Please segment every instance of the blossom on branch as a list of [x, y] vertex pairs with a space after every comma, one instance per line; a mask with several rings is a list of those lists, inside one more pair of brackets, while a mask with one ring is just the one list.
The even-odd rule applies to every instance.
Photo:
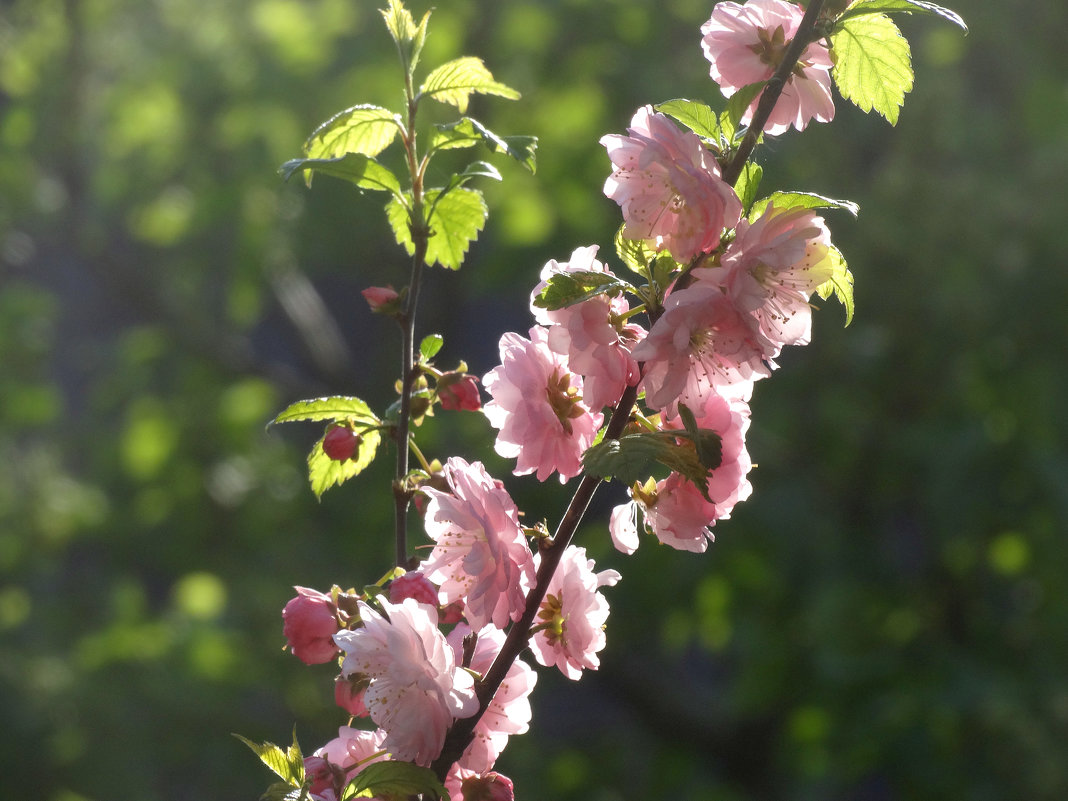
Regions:
[[[587, 300], [556, 310], [548, 310], [530, 305], [538, 323], [549, 326], [547, 342], [551, 350], [567, 358], [569, 367], [583, 376], [583, 399], [588, 408], [596, 410], [615, 405], [626, 387], [637, 382], [639, 375], [637, 364], [629, 352], [645, 333], [641, 327], [626, 321], [629, 304], [625, 296], [611, 297], [603, 293]], [[541, 282], [533, 289], [532, 298], [537, 297], [553, 275], [570, 272], [604, 272], [606, 282], [615, 278], [611, 271], [595, 257], [598, 249], [597, 245], [575, 249], [568, 262], [548, 261], [541, 273]]]
[[[701, 27], [703, 51], [711, 63], [710, 74], [728, 98], [745, 86], [770, 79], [782, 63], [785, 52], [797, 31], [803, 16], [802, 7], [784, 0], [750, 0], [744, 4], [722, 1], [715, 5], [710, 19]], [[776, 135], [783, 133], [791, 126], [803, 131], [811, 119], [828, 123], [834, 116], [830, 71], [833, 65], [830, 50], [821, 42], [813, 42], [806, 47], [786, 82], [764, 129], [765, 134]], [[743, 124], [751, 121], [760, 100], [757, 96], [742, 117]]]
[[611, 134], [601, 138], [615, 169], [605, 183], [604, 194], [620, 205], [625, 222], [624, 237], [647, 241], [658, 250], [667, 249], [678, 262], [686, 262], [717, 247], [724, 228], [733, 227], [741, 215], [742, 205], [733, 188], [723, 181], [718, 163], [696, 134], [679, 128], [670, 118], [645, 105], [634, 114], [626, 136]]
[[622, 578], [616, 570], [608, 570], [594, 574], [595, 563], [586, 557], [586, 549], [571, 545], [565, 550], [548, 586], [537, 617], [538, 624], [530, 641], [530, 646], [537, 661], [544, 666], [556, 666], [570, 679], [577, 680], [584, 669], [596, 669], [599, 665], [598, 653], [605, 645], [604, 625], [609, 613], [608, 602], [597, 589], [615, 584]]
[[360, 674], [371, 678], [363, 699], [373, 721], [385, 732], [383, 746], [396, 759], [427, 766], [440, 754], [446, 733], [455, 719], [469, 717], [479, 709], [471, 675], [460, 667], [451, 648], [438, 628], [436, 610], [411, 598], [395, 605], [379, 596], [385, 617], [361, 600], [358, 605], [362, 628], [337, 632], [335, 642], [346, 653], [342, 667], [342, 675]]
[[283, 609], [283, 632], [293, 654], [307, 664], [322, 664], [332, 661], [339, 651], [332, 638], [339, 628], [335, 604], [330, 596], [316, 590], [298, 586], [294, 588], [299, 594], [289, 601]]
[[446, 605], [461, 599], [465, 604], [465, 614], [471, 625], [480, 628], [489, 622], [501, 629], [521, 615], [526, 592], [534, 581], [533, 560], [518, 518], [518, 509], [502, 484], [491, 477], [480, 461], [470, 464], [457, 456], [447, 461], [443, 471], [450, 493], [424, 486], [423, 490], [429, 497], [424, 522], [427, 534], [437, 544], [419, 569], [427, 579], [438, 584]]
[[499, 430], [494, 448], [501, 456], [518, 459], [514, 474], [519, 475], [535, 472], [539, 481], [543, 481], [556, 471], [562, 482], [582, 472], [581, 456], [590, 447], [603, 419], [600, 411], [593, 411], [582, 401], [583, 383], [581, 376], [571, 371], [566, 358], [549, 348], [547, 328], [536, 326], [531, 328], [529, 340], [511, 332], [504, 334], [500, 341], [501, 364], [484, 376], [483, 383], [493, 399], [485, 405], [484, 412], [491, 425]]

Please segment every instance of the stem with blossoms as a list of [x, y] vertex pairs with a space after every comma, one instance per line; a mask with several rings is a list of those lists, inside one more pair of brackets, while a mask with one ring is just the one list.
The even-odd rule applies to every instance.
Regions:
[[[840, 300], [852, 318], [852, 276], [818, 209], [856, 211], [855, 204], [806, 192], [758, 193], [762, 171], [752, 158], [760, 139], [833, 119], [832, 80], [843, 97], [894, 122], [912, 77], [907, 47], [887, 13], [930, 13], [964, 26], [958, 16], [925, 0], [853, 0], [828, 11], [824, 0], [811, 0], [806, 9], [782, 0], [719, 3], [700, 32], [711, 75], [729, 101], [721, 113], [698, 101], [679, 99], [637, 109], [626, 134], [601, 138], [613, 167], [603, 192], [620, 205], [624, 223], [615, 237], [616, 255], [638, 278], [620, 278], [600, 259], [597, 246], [577, 247], [567, 262], [549, 261], [530, 299], [536, 323], [527, 337], [509, 331], [500, 340], [501, 363], [481, 379], [491, 399], [485, 406], [464, 361], [451, 371], [434, 364], [444, 340], [432, 333], [416, 349], [415, 324], [423, 270], [436, 265], [457, 271], [488, 215], [481, 193], [467, 185], [476, 178], [502, 179], [495, 166], [476, 160], [439, 187], [423, 186], [428, 164], [438, 152], [484, 146], [534, 171], [534, 138], [498, 135], [465, 113], [472, 94], [519, 98], [476, 58], [460, 57], [431, 70], [416, 91], [414, 78], [430, 14], [417, 22], [398, 0], [382, 11], [405, 72], [405, 112], [355, 105], [319, 126], [283, 173], [323, 173], [387, 195], [386, 215], [398, 243], [413, 258], [408, 288], [370, 287], [363, 293], [373, 311], [396, 318], [403, 331], [399, 400], [381, 417], [357, 397], [337, 396], [293, 403], [274, 422], [326, 421], [326, 429], [308, 457], [310, 483], [317, 495], [358, 475], [374, 459], [383, 432], [395, 439], [395, 567], [361, 591], [299, 589], [282, 614], [290, 650], [304, 662], [340, 665], [334, 697], [351, 718], [336, 738], [305, 758], [299, 748], [246, 742], [282, 780], [265, 797], [340, 801], [361, 796], [512, 800], [512, 782], [494, 769], [509, 736], [527, 731], [535, 674], [521, 654], [574, 680], [598, 666], [609, 605], [600, 590], [621, 580], [617, 570], [598, 571], [574, 538], [598, 487], [605, 480], [620, 480], [631, 499], [613, 510], [607, 529], [615, 548], [630, 555], [645, 533], [678, 550], [702, 553], [712, 540], [711, 527], [752, 493], [745, 441], [754, 384], [771, 375], [785, 346], [809, 344], [813, 295]], [[497, 433], [495, 451], [516, 460], [514, 474], [580, 479], [556, 531], [524, 527], [507, 489], [477, 461], [426, 459], [412, 428], [436, 409], [481, 411]], [[418, 566], [408, 561], [407, 520], [411, 499], [419, 499], [424, 530], [435, 545]], [[461, 117], [426, 130], [422, 156], [416, 151], [417, 109], [430, 99], [455, 108]], [[406, 186], [376, 158], [399, 135], [406, 154]], [[367, 717], [375, 729], [351, 726]]]

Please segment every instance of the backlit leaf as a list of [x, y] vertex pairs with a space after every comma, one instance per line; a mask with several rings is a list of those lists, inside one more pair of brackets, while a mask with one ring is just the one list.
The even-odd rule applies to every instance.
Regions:
[[718, 144], [720, 136], [720, 129], [716, 113], [706, 104], [682, 98], [670, 100], [654, 106], [655, 110], [671, 117], [701, 137], [711, 140]]
[[911, 90], [913, 83], [913, 74], [909, 44], [892, 20], [884, 14], [866, 14], [847, 18], [841, 22], [831, 36], [832, 50], [835, 60], [832, 76], [841, 95], [866, 112], [874, 110], [886, 118], [892, 125], [896, 124], [905, 94]]
[[601, 271], [567, 271], [550, 276], [545, 286], [533, 301], [533, 305], [549, 310], [555, 310], [567, 307], [613, 290], [617, 293], [623, 289], [630, 288], [628, 284]]
[[307, 158], [333, 158], [350, 153], [359, 153], [369, 157], [374, 157], [390, 144], [401, 129], [400, 119], [388, 109], [372, 105], [357, 105], [338, 113], [319, 126], [305, 142], [303, 150]]
[[464, 117], [453, 123], [437, 125], [431, 134], [429, 148], [430, 152], [441, 149], [452, 149], [469, 147], [482, 143], [489, 147], [493, 152], [505, 153], [520, 163], [532, 174], [536, 171], [536, 158], [537, 138], [532, 136], [499, 136], [471, 117]]
[[832, 277], [816, 289], [817, 294], [825, 301], [833, 293], [845, 309], [846, 315], [845, 326], [849, 325], [853, 319], [854, 311], [853, 287], [854, 281], [853, 276], [848, 268], [844, 257], [838, 249], [832, 246], [829, 253], [833, 266]]
[[443, 801], [448, 801], [450, 795], [431, 769], [410, 763], [388, 760], [372, 763], [361, 769], [353, 779], [347, 794], [358, 797], [402, 798], [418, 796], [439, 798]]
[[295, 172], [306, 171], [305, 181], [307, 185], [311, 185], [312, 173], [319, 173], [349, 181], [359, 188], [390, 192], [396, 196], [401, 194], [400, 182], [391, 171], [371, 158], [361, 154], [351, 153], [339, 157], [326, 159], [294, 159], [283, 164], [279, 170], [285, 180], [289, 180]]
[[[489, 211], [481, 193], [475, 190], [461, 187], [444, 193], [439, 188], [426, 192], [425, 201], [430, 212], [428, 223], [431, 233], [428, 244], [425, 262], [429, 265], [436, 263], [449, 269], [459, 269], [469, 245], [483, 228]], [[386, 212], [398, 244], [402, 245], [410, 255], [414, 255], [415, 249], [410, 230], [408, 209], [394, 197], [387, 205]]]
[[901, 13], [920, 13], [938, 16], [958, 26], [967, 34], [968, 29], [962, 17], [954, 11], [925, 0], [857, 0], [839, 17], [840, 21], [854, 16], [878, 12]]
[[269, 424], [297, 421], [326, 421], [347, 420], [376, 425], [381, 422], [364, 401], [356, 397], [346, 396], [331, 396], [314, 399], [298, 401], [290, 405], [272, 420]]
[[380, 430], [372, 428], [357, 431], [359, 438], [357, 449], [351, 458], [341, 461], [332, 459], [324, 452], [322, 438], [314, 445], [307, 459], [310, 486], [319, 499], [327, 489], [341, 484], [357, 475], [370, 465], [374, 458], [381, 440]]
[[298, 788], [303, 784], [305, 777], [303, 758], [294, 731], [293, 744], [286, 750], [268, 741], [262, 744], [256, 743], [238, 734], [232, 735], [248, 746], [261, 760], [269, 768], [289, 785]]
[[419, 94], [431, 97], [441, 102], [455, 106], [462, 113], [466, 111], [471, 94], [475, 93], [496, 95], [509, 99], [519, 99], [520, 93], [500, 82], [495, 81], [490, 71], [485, 66], [480, 58], [467, 56], [450, 61], [432, 71], [427, 77], [420, 89]]
[[812, 193], [800, 192], [784, 192], [780, 191], [754, 202], [747, 218], [752, 222], [761, 216], [769, 204], [774, 204], [775, 209], [782, 211], [797, 208], [811, 209], [824, 208], [836, 208], [845, 210], [855, 217], [859, 214], [859, 207], [856, 203], [846, 200], [839, 200]]

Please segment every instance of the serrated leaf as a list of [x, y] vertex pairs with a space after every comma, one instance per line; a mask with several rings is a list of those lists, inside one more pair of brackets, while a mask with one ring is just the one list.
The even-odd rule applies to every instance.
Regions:
[[616, 233], [614, 242], [617, 254], [623, 263], [633, 271], [648, 277], [649, 264], [657, 255], [656, 251], [649, 247], [645, 240], [630, 239], [624, 236], [625, 224], [620, 226]]
[[388, 9], [379, 9], [385, 20], [386, 26], [397, 45], [406, 72], [410, 75], [416, 66], [426, 37], [430, 11], [426, 12], [418, 26], [414, 23], [414, 19], [399, 0], [390, 0]]
[[753, 161], [747, 161], [743, 167], [734, 186], [736, 193], [741, 200], [743, 209], [749, 209], [756, 196], [762, 175], [762, 168]]
[[456, 107], [462, 113], [466, 111], [471, 94], [489, 94], [511, 99], [519, 99], [520, 93], [495, 79], [480, 58], [467, 56], [450, 61], [433, 70], [427, 77], [420, 89], [419, 93]]
[[391, 171], [373, 159], [361, 154], [351, 153], [337, 158], [321, 159], [295, 159], [285, 162], [279, 170], [285, 180], [289, 180], [295, 172], [306, 171], [305, 182], [310, 186], [312, 173], [319, 173], [349, 181], [359, 188], [390, 192], [395, 196], [400, 195], [401, 189], [398, 179]]
[[730, 123], [732, 134], [740, 127], [741, 121], [752, 102], [760, 95], [768, 81], [761, 81], [745, 85], [735, 92], [729, 99], [725, 113]]
[[327, 421], [346, 420], [375, 425], [381, 422], [367, 404], [357, 397], [345, 396], [331, 396], [295, 402], [285, 409], [270, 422], [268, 426], [278, 423], [298, 421]]
[[866, 14], [882, 12], [897, 13], [919, 13], [938, 16], [958, 26], [967, 34], [968, 28], [962, 17], [954, 11], [925, 0], [857, 0], [839, 17], [839, 21], [855, 16]]
[[380, 431], [371, 427], [357, 432], [359, 436], [359, 443], [356, 451], [351, 458], [341, 461], [332, 459], [324, 452], [322, 438], [314, 445], [307, 459], [310, 486], [318, 499], [326, 490], [334, 486], [338, 486], [357, 475], [370, 465], [376, 454], [381, 438]]
[[387, 109], [372, 105], [357, 105], [340, 112], [319, 126], [305, 142], [303, 150], [306, 158], [325, 159], [338, 157], [350, 153], [358, 153], [372, 158], [389, 146], [402, 128], [400, 118]]
[[602, 271], [569, 271], [551, 275], [542, 291], [533, 299], [533, 305], [550, 311], [567, 307], [613, 290], [618, 291], [630, 288], [628, 284]]
[[410, 797], [422, 795], [439, 798], [443, 801], [448, 801], [449, 795], [443, 784], [439, 781], [433, 771], [427, 768], [405, 762], [386, 760], [369, 764], [357, 773], [351, 783], [355, 796], [382, 797]]
[[[449, 269], [459, 269], [469, 245], [483, 228], [488, 214], [488, 210], [481, 192], [462, 187], [443, 193], [441, 189], [429, 190], [426, 194], [426, 203], [430, 212], [428, 224], [431, 231], [425, 261], [428, 266], [437, 263]], [[409, 226], [409, 214], [407, 208], [394, 197], [387, 205], [386, 212], [397, 241], [412, 256], [415, 251]]]
[[258, 744], [236, 733], [232, 735], [242, 742], [252, 750], [267, 767], [291, 786], [298, 788], [303, 784], [305, 778], [303, 758], [294, 732], [293, 744], [286, 750], [270, 742]]
[[680, 98], [667, 101], [654, 106], [655, 110], [671, 117], [701, 137], [714, 141], [718, 144], [721, 132], [716, 114], [710, 107], [702, 103]]
[[890, 17], [880, 13], [856, 16], [843, 20], [830, 37], [835, 60], [832, 75], [840, 94], [866, 112], [874, 110], [892, 124], [896, 124], [905, 94], [912, 89], [913, 77], [909, 44]]
[[[582, 458], [584, 471], [597, 478], [613, 477], [628, 485], [646, 478], [651, 474], [654, 463], [658, 463], [681, 475], [692, 483], [707, 497], [707, 473], [720, 464], [718, 457], [713, 467], [707, 467], [700, 457], [694, 443], [690, 441], [679, 444], [678, 439], [687, 439], [691, 436], [685, 431], [658, 431], [626, 434], [617, 439], [604, 441], [586, 451]], [[712, 451], [712, 438], [718, 439], [718, 435], [711, 431], [701, 430], [705, 438], [704, 453], [708, 456]]]
[[284, 783], [275, 783], [270, 785], [263, 795], [261, 795], [259, 801], [310, 801], [310, 796], [307, 786], [301, 786], [297, 787]]
[[789, 192], [777, 191], [766, 197], [756, 201], [752, 206], [748, 218], [750, 222], [754, 221], [762, 215], [769, 204], [773, 203], [775, 208], [780, 211], [784, 211], [795, 208], [813, 209], [820, 208], [836, 208], [845, 210], [855, 217], [859, 214], [859, 207], [856, 203], [846, 200], [839, 200], [812, 193], [802, 192]]
[[443, 345], [443, 337], [439, 334], [432, 334], [427, 336], [421, 341], [420, 348], [420, 354], [423, 361], [428, 361], [434, 357], [441, 349]]
[[505, 153], [520, 163], [532, 174], [536, 172], [536, 158], [537, 138], [532, 136], [500, 136], [490, 130], [474, 118], [464, 117], [453, 123], [436, 125], [430, 139], [429, 152], [441, 149], [453, 149], [469, 147], [482, 143], [489, 147], [493, 152]]
[[846, 314], [845, 326], [849, 325], [853, 319], [854, 309], [853, 287], [854, 283], [853, 275], [849, 270], [843, 255], [837, 248], [832, 246], [829, 251], [829, 256], [832, 261], [832, 277], [816, 289], [816, 293], [824, 300], [828, 299], [833, 292], [836, 297], [844, 306]]

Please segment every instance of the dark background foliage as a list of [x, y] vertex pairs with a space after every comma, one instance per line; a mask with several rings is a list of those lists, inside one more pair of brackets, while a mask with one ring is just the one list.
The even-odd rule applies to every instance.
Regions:
[[[308, 749], [330, 738], [342, 718], [332, 707], [330, 666], [308, 669], [283, 652], [279, 612], [295, 583], [322, 588], [374, 581], [389, 565], [388, 461], [316, 504], [301, 470], [316, 427], [264, 431], [264, 423], [291, 400], [327, 393], [361, 394], [379, 408], [388, 403], [397, 332], [363, 306], [358, 289], [406, 279], [375, 196], [361, 196], [337, 181], [282, 185], [275, 172], [317, 123], [354, 102], [397, 103], [397, 70], [376, 10], [364, 0], [5, 0], [0, 6], [0, 701], [5, 716], [0, 762], [4, 797], [72, 801], [257, 798], [270, 776], [229, 732], [287, 743], [293, 723]], [[918, 78], [896, 129], [841, 104], [834, 124], [780, 137], [761, 152], [766, 189], [798, 188], [859, 201], [861, 218], [830, 214], [834, 235], [857, 276], [857, 321], [846, 330], [834, 304], [817, 314], [814, 345], [786, 354], [774, 381], [760, 385], [753, 404], [754, 497], [716, 528], [717, 541], [703, 557], [648, 545], [626, 560], [610, 550], [603, 520], [619, 489], [606, 491], [580, 540], [602, 565], [620, 568], [603, 668], [577, 685], [542, 670], [532, 736], [514, 739], [501, 764], [526, 799], [1056, 799], [1068, 797], [1068, 465], [1066, 426], [1068, 96], [1067, 11], [1061, 0], [957, 0], [971, 35], [935, 20], [904, 19]], [[597, 138], [624, 129], [636, 106], [677, 96], [715, 100], [696, 35], [712, 4], [695, 0], [449, 0], [434, 13], [425, 64], [474, 53], [525, 96], [519, 103], [479, 99], [472, 111], [498, 131], [541, 137], [539, 175], [500, 162], [506, 181], [486, 188], [492, 213], [461, 274], [432, 273], [423, 330], [445, 333], [444, 361], [466, 359], [478, 375], [493, 367], [498, 335], [530, 326], [525, 300], [543, 262], [594, 242], [608, 253], [619, 210], [600, 193], [609, 165]], [[484, 447], [492, 432], [479, 416], [451, 414], [427, 423], [428, 450], [482, 459], [502, 478], [509, 467]], [[561, 488], [507, 480], [532, 517], [557, 519], [565, 499]]]

